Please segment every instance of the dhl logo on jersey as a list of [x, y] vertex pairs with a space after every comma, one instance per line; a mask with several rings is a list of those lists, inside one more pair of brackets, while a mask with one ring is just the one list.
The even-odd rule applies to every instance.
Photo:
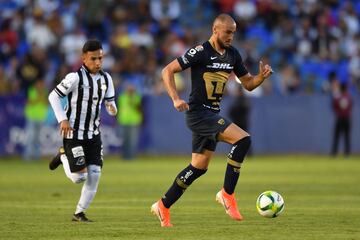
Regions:
[[231, 69], [229, 70], [233, 69], [233, 65], [232, 67], [229, 63], [212, 63], [212, 65], [208, 65], [206, 66], [207, 68], [218, 69]]

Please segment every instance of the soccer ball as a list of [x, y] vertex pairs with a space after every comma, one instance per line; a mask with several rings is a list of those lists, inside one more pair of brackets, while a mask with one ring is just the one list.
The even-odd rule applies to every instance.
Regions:
[[274, 218], [281, 214], [284, 209], [284, 201], [281, 195], [278, 193], [274, 191], [266, 191], [262, 193], [261, 193], [257, 199], [256, 203], [256, 207], [259, 214], [265, 217], [270, 218]]

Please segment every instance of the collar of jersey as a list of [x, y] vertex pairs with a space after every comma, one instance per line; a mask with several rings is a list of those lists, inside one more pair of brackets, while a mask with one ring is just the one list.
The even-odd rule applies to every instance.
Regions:
[[206, 42], [210, 45], [209, 46], [212, 50], [217, 56], [217, 57], [221, 58], [220, 59], [225, 57], [227, 53], [228, 50], [226, 48], [225, 51], [223, 54], [221, 54], [215, 50], [213, 46], [211, 44], [209, 40]]

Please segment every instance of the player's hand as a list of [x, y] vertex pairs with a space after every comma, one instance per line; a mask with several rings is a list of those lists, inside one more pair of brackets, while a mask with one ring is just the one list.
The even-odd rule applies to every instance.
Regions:
[[273, 72], [273, 71], [270, 65], [266, 64], [265, 66], [261, 60], [259, 63], [259, 75], [264, 79], [268, 78]]
[[176, 100], [173, 101], [174, 106], [177, 110], [178, 111], [180, 112], [189, 110], [189, 106], [184, 100], [180, 99]]
[[70, 126], [70, 124], [68, 120], [63, 120], [62, 122], [61, 120], [60, 127], [60, 133], [63, 138], [72, 138], [73, 133], [73, 129]]
[[117, 111], [117, 110], [111, 103], [107, 102], [105, 103], [108, 113], [113, 116], [116, 115]]

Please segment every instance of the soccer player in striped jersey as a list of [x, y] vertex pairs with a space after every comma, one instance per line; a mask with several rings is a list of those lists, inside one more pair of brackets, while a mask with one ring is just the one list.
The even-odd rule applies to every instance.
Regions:
[[[82, 49], [82, 56], [83, 64], [78, 71], [67, 74], [64, 78], [49, 95], [49, 100], [58, 122], [60, 125], [60, 133], [63, 139], [63, 147], [59, 149], [59, 152], [49, 164], [49, 169], [54, 170], [62, 163], [66, 175], [73, 183], [84, 183], [82, 188], [81, 195], [72, 219], [73, 221], [86, 222], [90, 221], [85, 215], [85, 211], [93, 200], [96, 194], [101, 174], [101, 170], [103, 163], [103, 149], [99, 127], [100, 123], [100, 115], [102, 102], [105, 101], [106, 109], [109, 115], [115, 116], [117, 112], [117, 108], [115, 102], [115, 92], [111, 76], [102, 70], [102, 65], [104, 56], [101, 43], [97, 40], [88, 40], [84, 45]], [[64, 110], [61, 104], [61, 98], [67, 98], [67, 104]]]
[[[191, 163], [177, 175], [173, 183], [163, 197], [151, 206], [151, 211], [159, 218], [162, 227], [171, 227], [170, 214], [170, 208], [182, 195], [189, 186], [198, 178], [205, 174], [218, 141], [226, 142], [232, 146], [227, 158], [227, 163], [223, 187], [216, 195], [216, 200], [224, 207], [227, 214], [233, 219], [239, 221], [243, 219], [238, 209], [234, 192], [240, 173], [241, 166], [251, 142], [249, 134], [245, 131], [219, 114], [221, 101], [227, 80], [232, 72], [238, 77], [244, 88], [250, 91], [257, 87], [267, 78], [271, 75], [272, 71], [271, 67], [260, 62], [258, 75], [252, 75], [246, 70], [239, 52], [231, 45], [236, 29], [236, 23], [228, 14], [220, 14], [214, 21], [212, 29], [213, 33], [209, 40], [202, 44], [189, 49], [185, 54], [169, 63], [162, 71], [162, 75], [165, 86], [174, 106], [177, 111], [186, 111], [186, 122], [192, 133], [192, 156]], [[182, 71], [191, 67], [191, 77], [192, 87], [188, 103], [180, 98], [176, 90], [174, 79], [174, 73]]]

